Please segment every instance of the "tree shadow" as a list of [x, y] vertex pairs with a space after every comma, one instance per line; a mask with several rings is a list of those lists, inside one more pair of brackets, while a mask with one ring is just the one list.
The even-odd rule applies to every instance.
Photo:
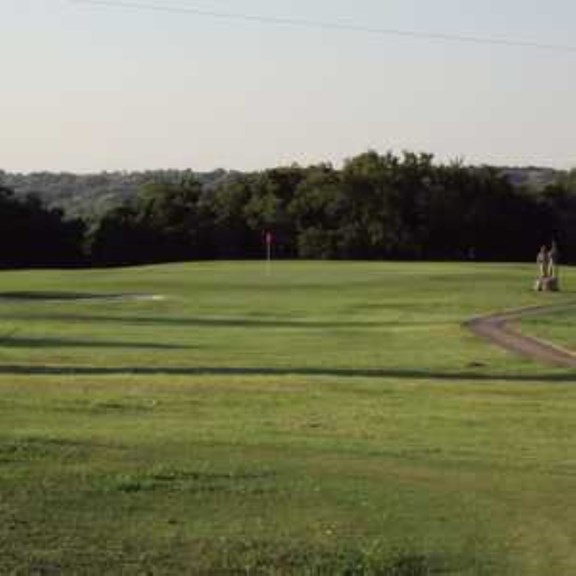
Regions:
[[[406, 319], [394, 321], [335, 321], [293, 320], [273, 318], [250, 318], [246, 317], [234, 318], [178, 317], [97, 315], [73, 314], [64, 313], [60, 314], [25, 314], [8, 312], [0, 314], [1, 319], [16, 321], [23, 320], [28, 321], [32, 320], [50, 322], [112, 323], [125, 324], [194, 327], [223, 328], [263, 328], [325, 329], [344, 328], [354, 329], [377, 328], [390, 328], [404, 326], [411, 324]], [[423, 321], [415, 318], [414, 323], [420, 326], [443, 324], [447, 321]]]
[[296, 376], [319, 377], [358, 378], [458, 381], [491, 382], [489, 381], [559, 383], [576, 383], [576, 372], [543, 372], [528, 374], [487, 373], [470, 371], [443, 371], [394, 368], [388, 369], [361, 369], [298, 367], [215, 367], [121, 366], [107, 367], [76, 365], [8, 365], [0, 365], [0, 375], [84, 375], [88, 376], [109, 375], [186, 376]]
[[107, 298], [119, 298], [127, 295], [122, 294], [100, 293], [70, 292], [68, 291], [6, 291], [0, 293], [0, 300], [45, 301], [58, 301], [81, 300], [85, 300]]
[[123, 349], [125, 348], [167, 350], [185, 350], [196, 349], [196, 346], [161, 343], [121, 341], [101, 340], [88, 340], [44, 337], [42, 338], [26, 338], [10, 336], [6, 337], [0, 337], [0, 348], [56, 348], [60, 347], [65, 348], [116, 348]]

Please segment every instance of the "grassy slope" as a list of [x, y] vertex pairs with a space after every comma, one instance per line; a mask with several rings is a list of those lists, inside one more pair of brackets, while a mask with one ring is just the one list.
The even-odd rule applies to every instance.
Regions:
[[[168, 300], [151, 302], [0, 300], [0, 571], [153, 572], [201, 571], [221, 568], [341, 572], [352, 566], [416, 574], [434, 568], [463, 573], [558, 574], [576, 571], [576, 521], [568, 505], [576, 499], [575, 424], [576, 378], [571, 371], [542, 367], [510, 356], [470, 336], [459, 325], [467, 316], [539, 302], [569, 300], [571, 294], [547, 295], [530, 293], [530, 269], [522, 266], [432, 264], [279, 263], [268, 278], [259, 263], [182, 265], [90, 272], [11, 272], [0, 275], [1, 292], [142, 292], [167, 294]], [[565, 283], [576, 278], [576, 271], [566, 270]]]

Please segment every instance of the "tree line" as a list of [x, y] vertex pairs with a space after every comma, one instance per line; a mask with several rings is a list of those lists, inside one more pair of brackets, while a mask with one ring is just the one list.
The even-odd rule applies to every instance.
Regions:
[[0, 268], [59, 267], [82, 266], [87, 260], [83, 248], [85, 224], [78, 220], [66, 220], [61, 210], [46, 208], [37, 196], [31, 195], [21, 198], [16, 197], [13, 191], [0, 185]]
[[265, 235], [270, 232], [274, 241], [273, 251], [277, 258], [532, 261], [540, 245], [556, 240], [566, 262], [576, 253], [576, 172], [564, 173], [538, 188], [516, 183], [502, 170], [486, 166], [466, 166], [461, 163], [435, 163], [431, 155], [406, 152], [400, 155], [370, 151], [350, 159], [339, 169], [327, 163], [305, 167], [295, 165], [249, 173], [226, 173], [209, 184], [190, 171], [156, 174], [138, 186], [138, 193], [93, 218], [69, 219], [60, 210], [46, 207], [34, 196], [17, 197], [5, 187], [0, 190], [0, 222], [5, 248], [0, 258], [2, 267], [35, 266], [104, 266], [207, 259], [249, 259], [263, 257]]

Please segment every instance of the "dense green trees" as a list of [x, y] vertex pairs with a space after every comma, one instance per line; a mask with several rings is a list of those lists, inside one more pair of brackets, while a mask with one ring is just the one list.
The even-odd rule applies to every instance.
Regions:
[[91, 260], [95, 265], [128, 264], [188, 260], [194, 260], [207, 256], [206, 248], [209, 235], [205, 230], [207, 221], [202, 215], [203, 210], [200, 203], [202, 188], [198, 181], [188, 173], [179, 183], [169, 182], [153, 182], [143, 186], [138, 196], [131, 202], [107, 212], [88, 235], [86, 247]]
[[[560, 174], [554, 179], [530, 169], [528, 181], [539, 181], [538, 187], [523, 185], [520, 172], [484, 167], [467, 167], [461, 163], [435, 164], [430, 154], [381, 154], [371, 151], [347, 160], [340, 170], [328, 164], [305, 167], [294, 166], [249, 173], [214, 172], [210, 176], [184, 171], [149, 172], [149, 179], [121, 174], [122, 182], [138, 182], [138, 189], [96, 217], [94, 212], [86, 222], [87, 233], [78, 221], [66, 221], [60, 211], [45, 208], [32, 195], [18, 199], [5, 188], [0, 194], [0, 214], [3, 245], [10, 245], [9, 238], [19, 238], [18, 249], [3, 256], [2, 266], [70, 265], [84, 262], [94, 265], [118, 265], [183, 260], [262, 257], [266, 232], [273, 232], [275, 257], [290, 258], [355, 259], [437, 259], [532, 260], [540, 244], [558, 240], [565, 261], [575, 258], [576, 252], [576, 171]], [[94, 186], [110, 187], [110, 174], [90, 177]], [[67, 187], [75, 177], [66, 177]]]
[[64, 221], [62, 211], [45, 209], [36, 196], [29, 196], [24, 199], [17, 199], [10, 189], [0, 186], [0, 267], [5, 268], [28, 267], [76, 266], [85, 263], [81, 248], [84, 229], [84, 224], [79, 221]]

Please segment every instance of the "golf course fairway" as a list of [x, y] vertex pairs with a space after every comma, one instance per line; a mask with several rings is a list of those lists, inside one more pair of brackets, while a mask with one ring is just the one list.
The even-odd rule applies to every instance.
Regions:
[[525, 306], [566, 304], [566, 310], [520, 321], [518, 329], [576, 350], [576, 269], [562, 269], [562, 293], [532, 293], [534, 266], [505, 264], [297, 262], [274, 262], [269, 272], [261, 261], [179, 264], [107, 270], [49, 271], [8, 271], [0, 273], [0, 574], [467, 574], [561, 575], [576, 574], [576, 371], [515, 356], [471, 334], [463, 324], [472, 317]]

